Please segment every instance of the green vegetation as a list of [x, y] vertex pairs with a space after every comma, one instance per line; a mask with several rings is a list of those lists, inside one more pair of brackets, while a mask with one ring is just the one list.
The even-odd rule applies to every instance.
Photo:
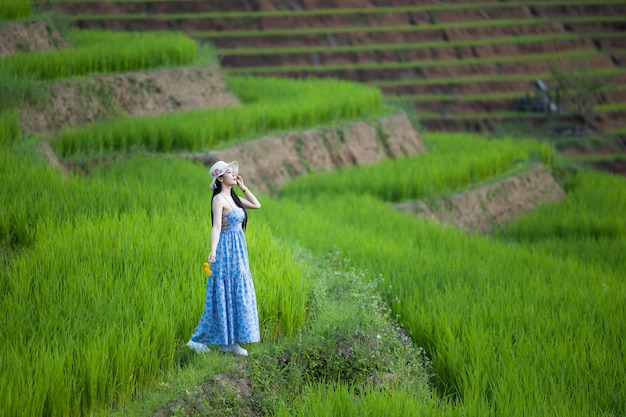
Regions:
[[319, 66], [313, 65], [273, 66], [243, 67], [225, 69], [226, 72], [231, 74], [256, 73], [265, 73], [263, 72], [278, 73], [303, 71], [316, 72], [346, 70], [377, 70], [392, 69], [436, 67], [485, 64], [494, 63], [507, 63], [541, 61], [557, 60], [564, 59], [577, 59], [588, 58], [599, 54], [594, 48], [588, 50], [579, 50], [572, 52], [529, 55], [520, 55], [504, 57], [485, 58], [437, 60], [423, 61], [396, 62], [380, 63], [346, 64], [335, 64]]
[[265, 55], [295, 53], [323, 53], [352, 52], [379, 51], [408, 50], [440, 48], [454, 48], [452, 47], [518, 44], [564, 40], [579, 39], [578, 34], [568, 33], [553, 33], [555, 34], [522, 36], [488, 39], [477, 39], [462, 41], [436, 41], [413, 43], [379, 44], [374, 44], [339, 46], [302, 47], [282, 48], [219, 49], [219, 53], [224, 56], [233, 55]]
[[[212, 353], [196, 357], [185, 345], [202, 311], [206, 278], [202, 270], [209, 238], [210, 179], [204, 167], [170, 155], [126, 155], [115, 163], [91, 167], [90, 176], [63, 175], [44, 162], [35, 150], [41, 138], [21, 136], [17, 109], [0, 112], [0, 316], [0, 392], [4, 393], [0, 416], [146, 415], [168, 407], [172, 415], [383, 415], [393, 417], [416, 413], [427, 416], [617, 416], [626, 414], [626, 321], [626, 260], [626, 183], [623, 178], [600, 173], [563, 170], [567, 197], [500, 228], [491, 236], [472, 234], [394, 210], [389, 203], [411, 199], [430, 201], [527, 168], [529, 163], [564, 164], [549, 144], [525, 140], [488, 140], [475, 135], [425, 134], [427, 153], [329, 173], [312, 173], [287, 185], [279, 196], [260, 195], [264, 210], [252, 212], [247, 235], [264, 342], [250, 346], [250, 358], [242, 358]], [[243, 103], [241, 107], [148, 118], [124, 119], [64, 132], [49, 140], [60, 155], [69, 159], [103, 155], [119, 156], [135, 149], [156, 152], [217, 148], [270, 133], [379, 116], [387, 111], [379, 90], [336, 80], [291, 80], [232, 76], [227, 82]], [[40, 80], [99, 72], [196, 62], [198, 51], [183, 38], [73, 32], [74, 51], [59, 51], [75, 68], [66, 72], [60, 62], [43, 54], [1, 60], [8, 86], [0, 87], [16, 105], [35, 99], [37, 83], [14, 75], [23, 67]], [[98, 51], [111, 59], [103, 67], [88, 62], [101, 59], [85, 51]], [[149, 45], [162, 47], [172, 40], [172, 54], [164, 57]], [[597, 107], [602, 111], [623, 110], [623, 105]], [[511, 113], [492, 113], [482, 117], [505, 117]], [[119, 42], [134, 46], [129, 55]], [[251, 393], [242, 397], [236, 387]], [[136, 60], [138, 49], [147, 54]]]
[[183, 34], [171, 33], [112, 33], [97, 31], [75, 31], [69, 31], [68, 40], [76, 46], [71, 49], [14, 54], [0, 59], [0, 71], [9, 74], [17, 74], [21, 77], [28, 76], [37, 79], [48, 80], [100, 73], [132, 71], [158, 67], [192, 64], [195, 60], [197, 51], [195, 42]]
[[377, 197], [385, 201], [399, 201], [429, 198], [450, 190], [458, 190], [491, 177], [496, 177], [534, 161], [550, 164], [554, 157], [554, 152], [549, 145], [531, 141], [504, 140], [492, 141], [473, 135], [456, 135], [452, 137], [446, 134], [430, 133], [428, 143], [429, 152], [422, 155], [385, 161], [370, 167], [360, 167], [335, 173], [331, 176], [322, 173], [309, 175], [305, 180], [298, 180], [286, 185], [284, 191], [285, 195], [295, 194], [300, 195], [339, 195], [350, 189], [354, 193], [366, 193]]
[[[209, 177], [203, 168], [180, 160], [162, 159], [134, 159], [95, 171], [90, 178], [72, 177], [63, 180], [60, 173], [13, 148], [3, 146], [0, 152], [0, 171], [2, 178], [0, 229], [2, 264], [0, 271], [3, 322], [0, 389], [4, 396], [1, 414], [6, 416], [79, 415], [95, 408], [129, 400], [137, 389], [158, 381], [162, 374], [184, 364], [185, 358], [180, 349], [193, 331], [194, 319], [200, 317], [206, 277], [202, 270], [210, 226], [207, 211], [210, 204]], [[307, 283], [291, 249], [275, 240], [268, 228], [258, 223], [250, 240], [250, 251], [265, 254], [251, 258], [260, 304], [260, 316], [266, 341], [295, 334], [303, 324], [308, 294]], [[13, 133], [14, 127], [2, 129], [3, 135]]]
[[[349, 265], [368, 271], [365, 279], [383, 279], [380, 287], [416, 343], [425, 347], [432, 357], [436, 376], [434, 382], [442, 394], [457, 399], [457, 411], [464, 415], [494, 415], [521, 416], [532, 410], [535, 415], [621, 415], [626, 401], [621, 385], [626, 375], [624, 334], [624, 262], [619, 254], [624, 252], [625, 220], [620, 214], [626, 209], [625, 179], [593, 173], [594, 180], [571, 184], [570, 194], [564, 203], [546, 209], [554, 214], [547, 217], [539, 214], [530, 221], [533, 230], [564, 236], [578, 236], [574, 242], [562, 238], [550, 253], [541, 249], [548, 246], [496, 240], [441, 226], [403, 214], [393, 212], [385, 202], [367, 192], [345, 189], [341, 196], [333, 197], [305, 179], [299, 180], [300, 189], [291, 188], [279, 202], [266, 204], [267, 212], [279, 211], [270, 226], [276, 233], [304, 243], [318, 254], [334, 247], [349, 261]], [[398, 161], [397, 167], [386, 170], [386, 178], [391, 179], [405, 169], [406, 161]], [[360, 175], [374, 181], [374, 176], [364, 170]], [[605, 240], [596, 249], [592, 243], [601, 237]], [[575, 255], [585, 250], [592, 252], [581, 259]], [[613, 247], [608, 257], [604, 259], [604, 250]], [[347, 403], [345, 408], [358, 407], [356, 403]], [[592, 201], [588, 204], [577, 204], [576, 200]], [[586, 179], [591, 174], [581, 173], [580, 178]], [[431, 415], [451, 415], [434, 411]]]
[[523, 19], [511, 19], [476, 21], [431, 24], [418, 26], [411, 25], [403, 26], [362, 26], [352, 27], [330, 28], [296, 29], [256, 30], [241, 30], [213, 32], [202, 31], [194, 32], [193, 37], [200, 38], [236, 37], [255, 36], [271, 36], [282, 35], [286, 36], [305, 35], [351, 33], [361, 33], [415, 31], [441, 29], [439, 30], [451, 29], [481, 27], [496, 27], [516, 25], [534, 25], [557, 22], [562, 23], [622, 22], [626, 21], [626, 17], [620, 16], [597, 17], [589, 16], [581, 16], [577, 17], [564, 17]]
[[32, 78], [23, 76], [16, 74], [11, 74], [0, 70], [0, 112], [23, 105], [40, 105], [47, 96], [47, 92], [41, 82]]
[[[421, 120], [434, 119], [467, 120], [503, 119], [516, 119], [520, 120], [542, 118], [556, 118], [557, 116], [547, 113], [512, 111], [504, 111], [502, 112], [466, 113], [446, 116], [436, 113], [420, 113], [419, 116]], [[594, 107], [594, 112], [597, 113], [617, 111], [624, 110], [624, 105], [620, 104], [616, 104], [614, 105], [603, 105]], [[561, 113], [561, 116], [573, 115], [574, 113], [569, 112]]]
[[293, 80], [266, 78], [230, 77], [229, 87], [245, 104], [240, 107], [195, 111], [149, 117], [120, 119], [113, 122], [103, 122], [72, 130], [62, 132], [53, 139], [53, 146], [62, 157], [75, 156], [79, 157], [100, 155], [107, 152], [145, 150], [153, 152], [163, 152], [204, 149], [224, 146], [246, 138], [291, 129], [307, 128], [380, 114], [382, 110], [382, 97], [379, 90], [338, 80], [310, 80], [303, 82]]
[[0, 0], [0, 20], [16, 20], [25, 18], [29, 17], [32, 13], [32, 8], [30, 0]]
[[[445, 78], [423, 79], [410, 79], [388, 80], [374, 81], [367, 83], [378, 87], [391, 86], [427, 85], [434, 84], [445, 84], [468, 83], [482, 82], [505, 81], [534, 81], [538, 79], [548, 80], [553, 76], [549, 73], [543, 74], [536, 74], [497, 76], [492, 75], [484, 76], [477, 76], [455, 77]], [[626, 72], [624, 68], [608, 68], [606, 69], [596, 69], [595, 73], [599, 75], [618, 75]]]
[[[289, 10], [218, 12], [181, 13], [158, 14], [154, 17], [161, 19], [220, 18], [220, 19], [235, 18], [283, 17], [343, 15], [365, 14], [363, 15], [378, 14], [432, 12], [451, 10], [461, 10], [520, 7], [518, 3], [495, 2], [478, 2], [474, 3], [450, 4], [438, 4], [414, 6], [355, 8], [340, 8]], [[524, 6], [584, 5], [590, 4], [588, 0], [558, 0], [554, 1], [525, 1]], [[147, 17], [146, 14], [133, 13], [135, 14], [109, 15], [80, 15], [80, 19], [105, 19], [111, 16], [118, 18], [127, 18]], [[603, 0], [601, 4], [622, 4], [620, 0]], [[108, 0], [109, 3], [121, 2], [124, 0]], [[156, 3], [163, 0], [151, 0]], [[69, 0], [78, 2], [82, 0]]]

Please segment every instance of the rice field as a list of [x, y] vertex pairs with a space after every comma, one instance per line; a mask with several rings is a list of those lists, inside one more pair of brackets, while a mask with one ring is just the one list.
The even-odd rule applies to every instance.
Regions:
[[[496, 239], [447, 228], [391, 210], [375, 193], [347, 188], [336, 198], [302, 179], [299, 192], [288, 193], [278, 202], [271, 201], [267, 212], [279, 211], [278, 219], [270, 225], [276, 233], [288, 236], [320, 253], [332, 248], [351, 261], [349, 265], [366, 270], [370, 279], [384, 279], [381, 289], [417, 345], [426, 347], [433, 358], [438, 392], [456, 407], [449, 413], [439, 410], [428, 415], [445, 415], [524, 416], [531, 410], [533, 415], [622, 415], [625, 410], [624, 386], [626, 365], [623, 316], [626, 312], [625, 264], [620, 255], [625, 250], [624, 219], [620, 214], [626, 209], [626, 185], [623, 178], [583, 171], [574, 178], [566, 201], [538, 211]], [[315, 399], [319, 392], [314, 389], [310, 400], [304, 399], [300, 415], [310, 415], [307, 410], [322, 409]], [[328, 401], [332, 404], [345, 392], [326, 392]], [[358, 404], [342, 402], [351, 415], [357, 415]], [[387, 178], [405, 167], [405, 161], [398, 161], [397, 170], [387, 169]], [[435, 182], [445, 173], [444, 169], [429, 176]], [[371, 181], [374, 177], [364, 171], [359, 174]], [[528, 233], [536, 239], [528, 242]], [[319, 415], [333, 415], [327, 411]]]
[[30, 0], [0, 0], [0, 20], [9, 20], [7, 21], [23, 19], [29, 17], [32, 13], [32, 8]]
[[[90, 411], [130, 400], [133, 394], [179, 366], [184, 357], [181, 348], [191, 335], [201, 313], [206, 279], [203, 269], [209, 243], [210, 178], [201, 166], [172, 159], [132, 160], [99, 170], [91, 178], [71, 177], [64, 180], [59, 172], [13, 148], [3, 147], [0, 154], [0, 174], [3, 184], [0, 200], [3, 208], [0, 218], [2, 266], [0, 270], [2, 337], [0, 360], [0, 390], [3, 394], [2, 416], [55, 416], [84, 415]], [[259, 299], [259, 312], [265, 342], [292, 335], [303, 325], [308, 294], [307, 283], [291, 249], [275, 239], [270, 229], [252, 216], [248, 234], [252, 268]], [[254, 256], [261, 251], [268, 257]]]
[[304, 82], [271, 78], [239, 77], [233, 76], [228, 79], [229, 89], [235, 93], [244, 104], [240, 107], [224, 108], [183, 112], [147, 117], [122, 118], [111, 122], [102, 122], [71, 130], [63, 131], [52, 138], [51, 144], [60, 156], [80, 158], [99, 156], [113, 151], [118, 152], [146, 151], [153, 152], [191, 151], [221, 147], [241, 140], [286, 130], [307, 128], [379, 115], [384, 111], [381, 92], [377, 89], [337, 80], [311, 80]]
[[[568, 178], [566, 200], [544, 207], [499, 229], [493, 236], [473, 235], [393, 210], [388, 203], [412, 199], [429, 200], [522, 170], [533, 160], [551, 165], [557, 156], [549, 144], [518, 140], [489, 141], [476, 135], [424, 134], [428, 153], [333, 173], [315, 173], [289, 184], [279, 196], [261, 196], [263, 210], [252, 213], [247, 233], [264, 343], [296, 337], [306, 324], [314, 279], [297, 257], [300, 246], [320, 257], [332, 250], [340, 255], [346, 267], [361, 271], [366, 279], [380, 284], [378, 289], [416, 345], [425, 348], [433, 361], [432, 397], [404, 390], [369, 390], [329, 380], [310, 385], [295, 403], [277, 402], [275, 415], [324, 416], [338, 415], [513, 416], [617, 416], [626, 414], [626, 292], [624, 251], [626, 247], [626, 184], [624, 178], [583, 170]], [[202, 166], [169, 155], [135, 156], [95, 168], [88, 177], [70, 175], [66, 178], [45, 163], [34, 150], [38, 139], [21, 137], [17, 111], [0, 111], [0, 292], [0, 392], [4, 393], [0, 416], [85, 416], [133, 400], [133, 396], [187, 363], [185, 345], [201, 313], [206, 277], [202, 268], [209, 242], [210, 178]], [[62, 157], [75, 158], [140, 149], [168, 154], [179, 150], [210, 149], [277, 131], [372, 117], [385, 111], [379, 91], [338, 81], [268, 79], [229, 77], [229, 86], [244, 102], [241, 108], [154, 118], [125, 119], [60, 133], [51, 143]], [[75, 47], [98, 50], [101, 37], [84, 33], [73, 40]], [[38, 57], [41, 74], [60, 74], [59, 63]], [[82, 63], [75, 74], [116, 70]]]
[[486, 39], [435, 41], [412, 43], [376, 44], [354, 45], [322, 46], [307, 47], [259, 48], [253, 48], [245, 49], [241, 48], [229, 49], [220, 49], [219, 53], [224, 56], [235, 55], [268, 55], [292, 53], [323, 53], [381, 51], [411, 50], [450, 47], [494, 45], [521, 44], [535, 42], [579, 39], [578, 35], [570, 33], [555, 33], [551, 34], [523, 36]]
[[[469, 83], [476, 82], [486, 82], [507, 80], [514, 81], [535, 81], [538, 79], [552, 79], [553, 75], [549, 73], [541, 74], [518, 75], [496, 76], [491, 75], [485, 76], [480, 75], [478, 76], [453, 77], [428, 79], [408, 79], [390, 80], [372, 81], [367, 84], [380, 87], [389, 86], [403, 86], [418, 85], [441, 84]], [[626, 71], [622, 68], [610, 68], [606, 69], [594, 69], [594, 74], [601, 76], [607, 76], [623, 74]]]
[[[289, 10], [269, 10], [225, 12], [175, 13], [162, 13], [157, 15], [158, 18], [165, 19], [208, 18], [232, 18], [285, 17], [310, 16], [368, 14], [379, 14], [429, 12], [452, 10], [483, 9], [496, 8], [519, 7], [516, 3], [506, 3], [481, 1], [474, 3], [450, 4], [436, 4], [412, 6], [404, 6], [365, 8], [343, 8], [337, 7], [331, 8]], [[577, 5], [585, 5], [590, 2], [583, 0], [558, 0], [554, 1], [525, 1], [523, 5], [530, 6]], [[106, 18], [111, 15], [82, 15], [80, 19]], [[603, 0], [601, 4], [621, 4], [621, 0]], [[142, 17], [146, 15], [134, 14], [118, 15], [125, 16]], [[110, 4], [123, 1], [121, 0], [109, 0]], [[78, 2], [83, 0], [71, 0]]]
[[0, 71], [10, 74], [18, 74], [22, 77], [29, 76], [36, 79], [49, 80], [101, 73], [135, 71], [167, 66], [190, 65], [197, 59], [197, 43], [183, 34], [173, 33], [111, 33], [99, 31], [73, 31], [69, 32], [68, 39], [75, 47], [60, 50], [19, 53], [0, 58]]
[[251, 74], [268, 72], [272, 73], [304, 71], [319, 72], [337, 70], [377, 70], [411, 68], [440, 67], [449, 66], [524, 62], [551, 60], [589, 58], [599, 54], [594, 48], [587, 50], [579, 50], [571, 52], [516, 56], [488, 58], [470, 58], [461, 60], [457, 59], [439, 60], [412, 62], [363, 63], [361, 64], [335, 64], [320, 66], [310, 65], [276, 66], [236, 67], [227, 69], [226, 72], [230, 74]]
[[222, 31], [218, 32], [214, 31], [199, 31], [192, 34], [193, 38], [211, 38], [247, 36], [270, 36], [283, 35], [287, 36], [300, 35], [308, 35], [354, 33], [399, 32], [406, 31], [467, 28], [476, 27], [487, 27], [521, 25], [534, 25], [554, 22], [565, 23], [585, 23], [622, 22], [626, 20], [623, 16], [609, 16], [603, 17], [577, 16], [575, 17], [560, 17], [550, 18], [534, 17], [531, 22], [529, 19], [493, 19], [482, 21], [439, 23], [435, 23], [422, 26], [415, 26], [411, 25], [403, 26], [362, 26], [331, 28], [289, 29], [277, 29], [258, 31], [244, 30]]

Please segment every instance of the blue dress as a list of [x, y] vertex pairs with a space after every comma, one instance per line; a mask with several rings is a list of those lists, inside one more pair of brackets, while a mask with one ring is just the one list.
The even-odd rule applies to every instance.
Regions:
[[245, 214], [243, 209], [239, 207], [233, 207], [230, 212], [222, 217], [222, 228], [216, 252], [216, 261], [211, 265], [212, 273], [208, 278], [204, 311], [191, 340], [198, 343], [222, 345], [257, 342], [261, 339], [254, 286], [250, 272], [246, 242], [242, 226]]

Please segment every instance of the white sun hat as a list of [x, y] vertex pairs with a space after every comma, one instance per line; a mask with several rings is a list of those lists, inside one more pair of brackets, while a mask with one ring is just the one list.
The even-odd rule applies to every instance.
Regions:
[[222, 161], [218, 161], [213, 164], [209, 171], [212, 178], [211, 188], [213, 191], [216, 187], [216, 182], [217, 178], [223, 175], [230, 166], [237, 175], [239, 168], [239, 164], [236, 160], [229, 163]]

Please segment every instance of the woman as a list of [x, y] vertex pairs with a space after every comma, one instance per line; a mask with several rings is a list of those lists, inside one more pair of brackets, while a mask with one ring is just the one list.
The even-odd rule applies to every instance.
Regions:
[[[247, 222], [247, 209], [259, 209], [261, 205], [255, 196], [245, 185], [238, 173], [239, 166], [237, 160], [230, 163], [218, 161], [209, 170], [213, 180], [210, 187], [213, 191], [212, 207], [211, 251], [208, 257], [212, 272], [208, 279], [204, 312], [194, 333], [187, 345], [198, 353], [210, 352], [208, 345], [220, 345], [220, 351], [247, 356], [247, 351], [239, 346], [239, 343], [251, 343], [260, 341], [260, 332], [254, 287], [249, 268], [247, 248], [244, 233]], [[241, 190], [246, 198], [239, 198], [233, 188], [236, 184]]]

